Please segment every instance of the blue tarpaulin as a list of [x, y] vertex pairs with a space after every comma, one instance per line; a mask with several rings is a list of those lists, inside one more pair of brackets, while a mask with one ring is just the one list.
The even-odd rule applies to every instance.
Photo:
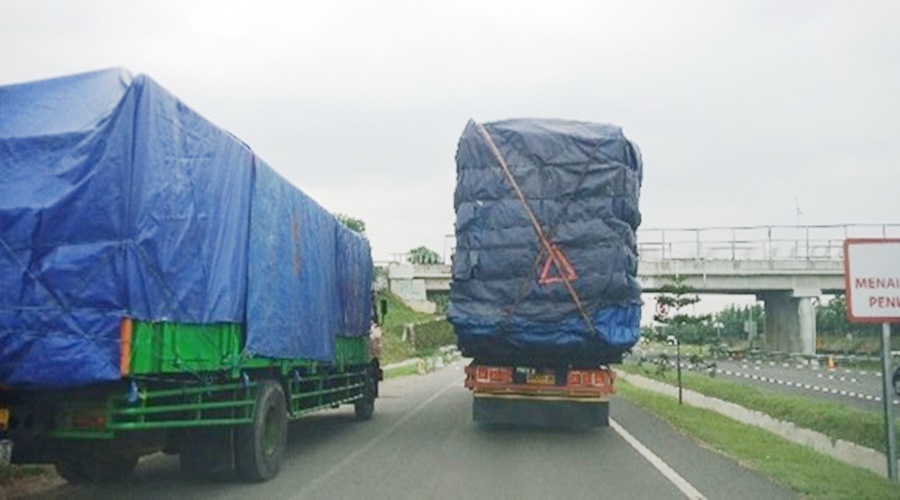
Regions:
[[145, 75], [133, 77], [123, 70], [109, 70], [38, 82], [0, 87], [0, 384], [15, 386], [72, 386], [119, 379], [119, 324], [122, 318], [201, 324], [242, 323], [247, 329], [246, 354], [331, 361], [335, 335], [366, 335], [371, 304], [371, 259], [367, 241], [339, 225], [329, 213], [278, 175], [240, 141], [205, 120]]
[[641, 291], [636, 279], [637, 265], [635, 231], [640, 222], [638, 203], [643, 168], [639, 151], [616, 126], [560, 120], [509, 120], [482, 125], [470, 122], [460, 138], [457, 154], [456, 219], [456, 246], [452, 268], [453, 279], [448, 317], [454, 326], [464, 355], [485, 359], [514, 356], [518, 353], [564, 359], [613, 360], [639, 339]]

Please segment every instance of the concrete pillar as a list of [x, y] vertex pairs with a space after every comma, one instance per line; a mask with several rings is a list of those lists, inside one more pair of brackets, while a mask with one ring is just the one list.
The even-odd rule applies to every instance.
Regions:
[[811, 299], [821, 294], [820, 290], [795, 290], [791, 292], [772, 292], [761, 294], [766, 314], [766, 342], [768, 350], [810, 355], [815, 354], [816, 322], [815, 308]]

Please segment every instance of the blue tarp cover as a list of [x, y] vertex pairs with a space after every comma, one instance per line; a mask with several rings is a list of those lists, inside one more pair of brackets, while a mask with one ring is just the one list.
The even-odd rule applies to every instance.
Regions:
[[[571, 270], [549, 258], [529, 216], [486, 139], [473, 121], [468, 124], [459, 142], [457, 154], [456, 221], [456, 247], [452, 268], [451, 300], [448, 314], [465, 354], [478, 357], [489, 351], [582, 352], [593, 350], [598, 356], [629, 349], [639, 338], [641, 291], [636, 279], [637, 265], [635, 231], [641, 221], [638, 205], [642, 171], [640, 152], [616, 126], [560, 120], [512, 120], [483, 124], [509, 168], [548, 241], [558, 248]], [[580, 310], [561, 278], [568, 276], [582, 305]]]
[[259, 160], [246, 145], [202, 118], [145, 75], [133, 77], [123, 70], [110, 70], [0, 88], [0, 385], [62, 387], [119, 379], [119, 325], [122, 318], [202, 324], [245, 323], [247, 335], [245, 350], [248, 355], [332, 361], [335, 335], [366, 335], [371, 302], [372, 263], [367, 241], [341, 226], [331, 215]]

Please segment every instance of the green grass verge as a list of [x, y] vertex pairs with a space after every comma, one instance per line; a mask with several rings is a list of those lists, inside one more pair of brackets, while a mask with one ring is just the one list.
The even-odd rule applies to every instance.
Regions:
[[31, 465], [4, 465], [0, 467], [0, 485], [8, 485], [18, 480], [49, 474], [50, 472], [47, 466]]
[[853, 499], [900, 498], [900, 486], [864, 469], [850, 466], [816, 452], [810, 448], [795, 444], [761, 429], [736, 422], [713, 411], [678, 405], [676, 399], [639, 389], [620, 379], [618, 386], [619, 395], [641, 407], [659, 416], [687, 434], [734, 458], [806, 497], [815, 498], [842, 498]]
[[422, 356], [424, 352], [435, 348], [426, 340], [433, 333], [442, 339], [453, 338], [455, 343], [455, 337], [452, 333], [452, 327], [445, 321], [439, 321], [420, 328], [422, 341], [419, 349], [409, 341], [404, 342], [402, 338], [404, 326], [410, 323], [417, 323], [434, 319], [438, 316], [417, 312], [411, 309], [390, 292], [382, 292], [377, 295], [376, 304], [383, 298], [388, 304], [388, 311], [382, 326], [382, 340], [381, 361], [383, 365], [399, 362], [414, 357]]
[[[883, 417], [878, 413], [861, 410], [817, 399], [783, 394], [743, 384], [683, 371], [682, 376], [684, 388], [709, 396], [734, 403], [749, 409], [759, 411], [779, 420], [790, 421], [801, 427], [819, 432], [834, 439], [841, 439], [877, 450], [884, 451], [885, 433]], [[668, 370], [661, 374], [656, 372], [654, 367], [625, 364], [616, 367], [626, 372], [641, 375], [674, 385], [677, 383], [675, 370]]]
[[399, 377], [414, 375], [418, 375], [418, 366], [415, 364], [409, 364], [411, 365], [402, 366], [394, 368], [384, 370], [384, 378], [389, 379]]

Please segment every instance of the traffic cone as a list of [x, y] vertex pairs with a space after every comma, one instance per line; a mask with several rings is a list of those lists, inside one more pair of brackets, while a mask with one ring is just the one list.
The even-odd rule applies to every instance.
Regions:
[[836, 364], [832, 355], [828, 355], [826, 358], [826, 368], [830, 370], [831, 370], [835, 369], [837, 365]]

